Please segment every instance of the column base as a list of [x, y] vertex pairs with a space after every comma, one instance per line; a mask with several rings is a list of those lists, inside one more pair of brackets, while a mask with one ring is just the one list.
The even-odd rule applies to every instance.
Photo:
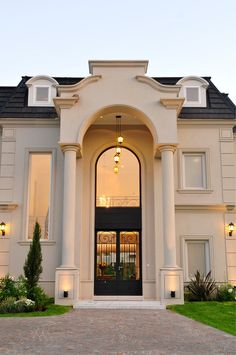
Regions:
[[56, 279], [55, 286], [55, 304], [62, 305], [72, 305], [78, 301], [79, 293], [79, 271], [77, 268], [69, 267], [60, 267], [56, 269], [55, 281]]
[[177, 304], [184, 304], [184, 290], [183, 275], [183, 271], [181, 268], [177, 267], [164, 267], [160, 269], [160, 273], [161, 295], [161, 303], [166, 305]]

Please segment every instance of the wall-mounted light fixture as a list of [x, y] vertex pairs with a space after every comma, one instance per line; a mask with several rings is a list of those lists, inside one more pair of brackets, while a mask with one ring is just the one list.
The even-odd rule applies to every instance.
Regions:
[[0, 230], [2, 234], [2, 236], [5, 236], [6, 228], [6, 224], [3, 222], [1, 222], [0, 225]]
[[228, 225], [229, 236], [232, 236], [233, 230], [234, 232], [235, 227], [234, 223], [230, 222]]
[[171, 298], [175, 298], [176, 294], [176, 292], [174, 291], [170, 291]]
[[64, 290], [63, 293], [64, 298], [68, 298], [69, 293], [68, 290]]

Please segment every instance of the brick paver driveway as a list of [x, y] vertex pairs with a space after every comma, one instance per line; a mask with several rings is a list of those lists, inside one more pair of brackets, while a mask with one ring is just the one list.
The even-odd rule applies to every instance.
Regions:
[[62, 316], [30, 318], [0, 318], [0, 354], [100, 354], [172, 354], [208, 354], [236, 354], [236, 337], [227, 334], [166, 310], [93, 310], [76, 310]]

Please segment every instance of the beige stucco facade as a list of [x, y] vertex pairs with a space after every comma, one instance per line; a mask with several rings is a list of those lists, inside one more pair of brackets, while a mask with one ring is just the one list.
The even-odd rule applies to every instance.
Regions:
[[[209, 245], [209, 264], [216, 281], [236, 284], [236, 232], [229, 238], [227, 227], [230, 222], [236, 223], [236, 140], [232, 130], [235, 120], [179, 120], [178, 116], [184, 102], [181, 92], [181, 85], [163, 85], [146, 76], [147, 61], [90, 61], [90, 75], [75, 85], [57, 85], [58, 96], [53, 99], [59, 119], [55, 120], [2, 120], [0, 196], [0, 217], [7, 225], [6, 235], [0, 238], [0, 276], [9, 272], [14, 275], [21, 274], [30, 243], [26, 238], [28, 159], [28, 151], [51, 151], [52, 156], [51, 206], [49, 240], [42, 240], [43, 264], [42, 285], [51, 295], [55, 294], [56, 303], [67, 304], [75, 303], [80, 300], [109, 299], [109, 296], [94, 296], [95, 204], [96, 162], [100, 154], [108, 148], [114, 146], [115, 115], [122, 115], [122, 127], [125, 146], [134, 152], [139, 159], [141, 171], [142, 242], [142, 295], [136, 299], [159, 300], [165, 304], [183, 303], [183, 284], [188, 281], [187, 269], [186, 240], [205, 240]], [[183, 151], [204, 151], [206, 155], [206, 169], [207, 185], [203, 191], [189, 190], [183, 187], [183, 175], [181, 155]], [[69, 290], [69, 297], [63, 297], [63, 290]], [[169, 293], [174, 290], [175, 298]], [[131, 296], [121, 296], [126, 299]]]

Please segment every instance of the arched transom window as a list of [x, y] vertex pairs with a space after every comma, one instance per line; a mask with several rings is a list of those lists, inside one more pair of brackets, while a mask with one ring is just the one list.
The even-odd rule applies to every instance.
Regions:
[[[114, 147], [107, 150], [101, 154], [97, 162], [96, 169], [96, 207], [140, 207], [140, 165], [136, 155], [126, 148], [122, 148], [119, 164], [114, 164], [114, 158], [116, 151]], [[114, 170], [114, 166], [119, 168]]]

